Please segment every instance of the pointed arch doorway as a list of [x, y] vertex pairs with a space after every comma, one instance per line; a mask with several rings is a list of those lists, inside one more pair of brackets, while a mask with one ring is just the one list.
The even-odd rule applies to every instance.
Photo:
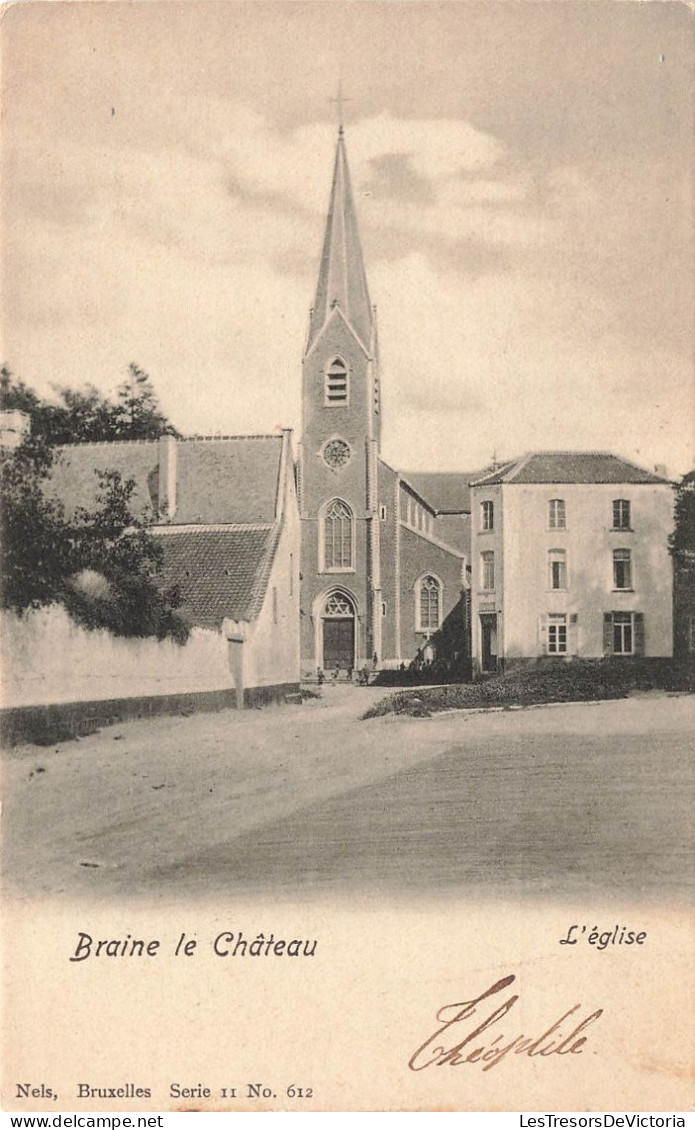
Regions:
[[343, 590], [334, 590], [325, 597], [319, 623], [320, 628], [319, 639], [319, 666], [326, 670], [356, 668], [357, 623], [356, 606], [351, 596]]

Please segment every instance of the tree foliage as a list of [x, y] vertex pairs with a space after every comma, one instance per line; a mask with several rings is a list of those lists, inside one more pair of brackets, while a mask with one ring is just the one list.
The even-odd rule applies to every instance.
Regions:
[[[172, 638], [183, 643], [188, 635], [188, 628], [176, 612], [182, 601], [177, 585], [164, 590], [156, 583], [163, 561], [162, 545], [132, 514], [131, 501], [135, 486], [134, 480], [124, 481], [117, 471], [96, 472], [99, 482], [96, 508], [92, 511], [78, 509], [75, 518], [80, 572], [71, 578], [64, 603], [75, 620], [90, 628], [103, 627], [118, 635], [143, 637]], [[103, 579], [106, 584], [95, 592], [84, 584], [85, 573]]]
[[30, 436], [16, 449], [0, 454], [0, 602], [3, 608], [19, 613], [55, 603], [62, 604], [75, 621], [88, 628], [105, 628], [120, 636], [170, 638], [182, 643], [188, 637], [188, 627], [176, 611], [181, 602], [177, 588], [164, 589], [157, 583], [162, 564], [162, 546], [130, 510], [135, 484], [114, 471], [96, 472], [99, 480], [95, 509], [79, 508], [74, 515], [67, 515], [63, 504], [50, 493], [50, 475], [59, 453], [41, 436]]
[[123, 433], [120, 438], [137, 439], [152, 439], [164, 434], [174, 434], [175, 430], [160, 410], [155, 393], [148, 374], [131, 362], [128, 369], [129, 377], [118, 389], [118, 426]]
[[674, 519], [675, 519], [674, 530], [669, 540], [670, 553], [677, 559], [682, 558], [689, 554], [695, 554], [695, 470], [686, 474], [676, 488], [676, 497]]
[[61, 503], [47, 495], [46, 487], [53, 463], [53, 453], [43, 440], [30, 436], [16, 451], [3, 453], [0, 463], [0, 575], [2, 607], [20, 612], [60, 600], [64, 594], [66, 578], [74, 571], [74, 547], [73, 532], [66, 520]]
[[22, 381], [15, 378], [7, 367], [0, 369], [0, 410], [17, 409], [30, 414], [32, 435], [43, 438], [51, 445], [131, 439], [152, 439], [164, 434], [179, 434], [161, 411], [149, 375], [132, 362], [128, 368], [128, 378], [118, 389], [114, 402], [89, 383], [78, 389], [52, 385], [58, 403], [46, 401]]

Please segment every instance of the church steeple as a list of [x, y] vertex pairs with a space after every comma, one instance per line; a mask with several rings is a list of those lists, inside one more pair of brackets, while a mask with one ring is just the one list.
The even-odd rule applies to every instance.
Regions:
[[329, 208], [314, 304], [311, 314], [307, 350], [311, 348], [336, 305], [366, 351], [370, 350], [373, 316], [369, 296], [345, 147], [343, 125], [339, 129]]

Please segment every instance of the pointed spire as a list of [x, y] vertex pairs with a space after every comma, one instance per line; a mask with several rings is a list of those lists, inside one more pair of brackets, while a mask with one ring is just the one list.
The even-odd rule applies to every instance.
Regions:
[[311, 315], [307, 349], [311, 347], [334, 307], [338, 307], [366, 350], [370, 348], [373, 314], [370, 302], [346, 154], [343, 128], [341, 123], [339, 130], [329, 208], [319, 272], [316, 294]]

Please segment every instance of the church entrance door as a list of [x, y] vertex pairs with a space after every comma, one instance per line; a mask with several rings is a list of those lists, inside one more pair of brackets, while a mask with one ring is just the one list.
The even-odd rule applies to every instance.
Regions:
[[355, 668], [355, 616], [354, 609], [348, 597], [341, 593], [333, 593], [327, 599], [322, 620], [323, 650], [322, 667], [327, 670]]
[[326, 619], [324, 623], [324, 668], [329, 669], [354, 667], [354, 619]]

